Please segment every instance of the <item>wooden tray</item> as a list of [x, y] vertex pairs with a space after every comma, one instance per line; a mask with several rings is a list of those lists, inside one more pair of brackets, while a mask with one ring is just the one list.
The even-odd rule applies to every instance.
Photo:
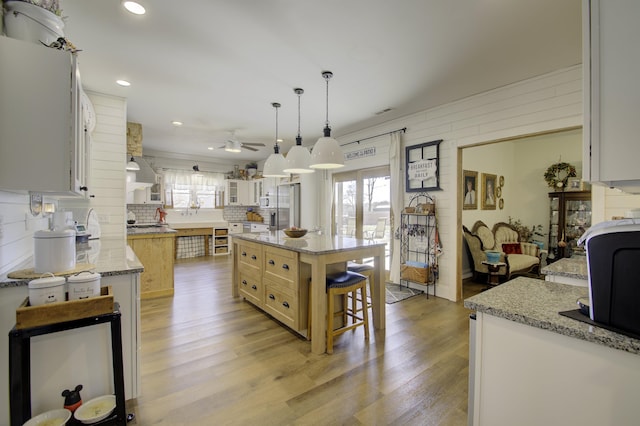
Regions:
[[[13, 271], [8, 273], [7, 277], [14, 279], [35, 279], [39, 278], [43, 276], [48, 276], [49, 273], [36, 273], [33, 268], [28, 268], [30, 269], [25, 269]], [[77, 263], [75, 268], [71, 270], [60, 272], [53, 273], [54, 276], [66, 276], [95, 269], [96, 265], [88, 263]]]
[[114, 298], [111, 286], [101, 287], [101, 295], [96, 297], [91, 298], [53, 303], [35, 306], [30, 306], [28, 296], [16, 310], [16, 329], [21, 329], [69, 321], [113, 312], [114, 308]]

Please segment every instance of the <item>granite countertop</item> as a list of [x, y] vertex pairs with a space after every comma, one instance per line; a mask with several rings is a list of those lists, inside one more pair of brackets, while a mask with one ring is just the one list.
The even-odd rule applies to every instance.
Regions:
[[531, 278], [519, 277], [465, 300], [464, 306], [473, 310], [519, 323], [587, 341], [636, 354], [640, 354], [640, 340], [636, 339], [560, 315], [558, 312], [572, 310], [577, 308], [576, 300], [580, 298], [588, 298], [588, 288], [539, 280]]
[[304, 236], [299, 238], [293, 238], [286, 236], [283, 231], [272, 231], [260, 233], [250, 233], [234, 234], [233, 238], [261, 243], [263, 244], [307, 254], [326, 254], [339, 251], [366, 247], [372, 247], [386, 244], [383, 242], [371, 242], [367, 240], [321, 234], [310, 232]]
[[588, 268], [586, 258], [585, 256], [577, 256], [579, 257], [565, 258], [561, 259], [542, 268], [541, 273], [547, 275], [570, 277], [571, 278], [587, 280], [588, 278]]
[[[78, 263], [88, 263], [96, 265], [93, 271], [99, 273], [103, 276], [112, 276], [130, 274], [143, 272], [144, 268], [142, 264], [138, 259], [133, 251], [127, 244], [125, 240], [110, 238], [101, 238], [103, 239], [91, 240], [87, 243], [76, 245], [76, 258]], [[13, 279], [2, 276], [0, 279], [0, 288], [28, 285], [28, 279], [23, 280]], [[18, 269], [33, 268], [33, 259], [30, 259]]]

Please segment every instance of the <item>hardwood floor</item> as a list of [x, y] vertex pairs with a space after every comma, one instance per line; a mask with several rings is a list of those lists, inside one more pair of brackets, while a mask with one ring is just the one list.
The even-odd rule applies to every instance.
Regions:
[[467, 420], [468, 350], [468, 311], [462, 304], [432, 297], [418, 296], [387, 306], [387, 329], [383, 332], [371, 330], [370, 342], [365, 342], [362, 327], [336, 338], [333, 355], [314, 355], [310, 353], [310, 343], [294, 334], [244, 300], [231, 298], [231, 255], [178, 261], [175, 266], [175, 296], [141, 301], [142, 345], [142, 396], [128, 403], [128, 410], [136, 414], [135, 425], [288, 425], [465, 425]]

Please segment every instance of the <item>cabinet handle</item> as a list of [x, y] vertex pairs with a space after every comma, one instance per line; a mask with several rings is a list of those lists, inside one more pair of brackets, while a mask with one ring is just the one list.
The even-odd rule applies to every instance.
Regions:
[[80, 189], [82, 191], [88, 191], [88, 187], [86, 186], [80, 186], [79, 190]]
[[254, 284], [253, 286], [252, 284], [252, 289], [255, 290], [257, 290], [257, 286]]
[[282, 267], [283, 269], [288, 270], [289, 270], [289, 266], [287, 264], [283, 264]]
[[268, 261], [269, 265], [275, 265], [275, 261], [274, 260], [270, 260]]
[[287, 303], [289, 302], [283, 302], [283, 303], [282, 305], [287, 308], [288, 308], [291, 306]]
[[245, 285], [247, 285], [247, 281], [246, 280], [242, 280], [242, 284]]
[[275, 300], [275, 296], [273, 294], [269, 294], [269, 296], [268, 296], [271, 300]]
[[256, 255], [252, 255], [251, 258], [252, 260], [256, 260], [257, 259]]
[[241, 255], [245, 257], [247, 256], [247, 253], [243, 251]]

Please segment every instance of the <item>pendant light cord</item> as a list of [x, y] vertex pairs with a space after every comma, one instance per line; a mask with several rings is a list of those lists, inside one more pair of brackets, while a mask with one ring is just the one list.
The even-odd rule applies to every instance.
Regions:
[[331, 71], [322, 71], [322, 75], [326, 82], [326, 116], [325, 127], [323, 131], [325, 137], [330, 137], [330, 133], [331, 129], [329, 125], [329, 88], [329, 80], [332, 78], [333, 74]]
[[325, 127], [329, 127], [329, 101], [329, 81], [330, 77], [325, 74], [326, 86], [326, 116]]
[[276, 114], [275, 138], [274, 154], [278, 154], [279, 152], [278, 139], [278, 108], [282, 105], [279, 103], [275, 103], [275, 102], [271, 105], [275, 108]]

